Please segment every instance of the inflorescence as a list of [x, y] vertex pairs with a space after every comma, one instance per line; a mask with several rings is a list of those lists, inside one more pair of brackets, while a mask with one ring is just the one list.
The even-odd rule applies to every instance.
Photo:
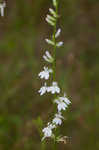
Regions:
[[[70, 101], [67, 97], [65, 93], [61, 97], [61, 90], [57, 82], [56, 81], [56, 48], [60, 47], [64, 44], [63, 43], [62, 41], [57, 42], [57, 39], [60, 35], [61, 31], [60, 27], [58, 30], [57, 27], [57, 21], [59, 17], [58, 12], [58, 0], [52, 0], [53, 2], [53, 10], [51, 7], [49, 10], [50, 15], [48, 14], [46, 18], [47, 23], [51, 25], [53, 28], [53, 34], [51, 39], [45, 39], [45, 41], [49, 44], [53, 46], [53, 57], [48, 50], [46, 50], [44, 56], [43, 54], [43, 59], [50, 64], [53, 64], [50, 66], [52, 66], [51, 68], [44, 66], [43, 72], [42, 70], [38, 75], [40, 78], [46, 80], [46, 81], [42, 87], [41, 87], [39, 91], [38, 91], [40, 95], [42, 95], [46, 93], [50, 93], [54, 95], [54, 105], [55, 103], [57, 107], [57, 111], [52, 120], [53, 121], [48, 122], [47, 126], [43, 129], [42, 130], [43, 134], [42, 141], [46, 138], [51, 138], [56, 139], [56, 141], [60, 140], [55, 137], [54, 131], [57, 127], [61, 125], [64, 119], [63, 115], [62, 117], [62, 112], [66, 110], [71, 102]], [[47, 82], [47, 81], [49, 78], [51, 74], [52, 76], [52, 82], [49, 86]]]

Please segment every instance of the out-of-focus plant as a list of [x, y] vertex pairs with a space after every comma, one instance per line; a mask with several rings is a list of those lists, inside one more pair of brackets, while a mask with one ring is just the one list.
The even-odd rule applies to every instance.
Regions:
[[0, 1], [0, 11], [2, 18], [4, 15], [4, 9], [6, 6], [5, 0], [4, 2]]

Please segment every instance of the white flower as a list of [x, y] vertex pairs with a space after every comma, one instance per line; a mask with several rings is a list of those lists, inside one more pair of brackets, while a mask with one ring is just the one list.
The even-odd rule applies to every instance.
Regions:
[[65, 92], [63, 97], [59, 97], [59, 99], [63, 101], [68, 105], [71, 103], [69, 99], [67, 98]]
[[54, 16], [48, 15], [47, 14], [46, 20], [50, 25], [54, 26], [55, 24], [56, 18]]
[[42, 141], [47, 137], [52, 137], [53, 133], [52, 132], [52, 128], [53, 130], [56, 126], [49, 123], [48, 122], [48, 126], [43, 129], [42, 131], [44, 134], [43, 139], [42, 137]]
[[54, 59], [53, 58], [47, 50], [45, 53], [45, 55], [43, 55], [44, 60], [45, 60], [50, 63], [52, 63]]
[[49, 73], [52, 73], [53, 72], [52, 69], [48, 69], [48, 67], [44, 67], [44, 71], [40, 72], [38, 76], [42, 79], [45, 78], [43, 79], [48, 80], [49, 78]]
[[55, 36], [55, 38], [59, 37], [61, 32], [61, 29], [59, 28], [56, 33]]
[[66, 103], [59, 99], [55, 99], [55, 101], [54, 102], [58, 104], [57, 109], [58, 107], [58, 112], [62, 111], [60, 110], [65, 110], [68, 106], [67, 107]]
[[47, 18], [52, 21], [56, 21], [56, 18], [50, 15], [47, 15]]
[[56, 45], [57, 47], [61, 47], [63, 44], [62, 40], [60, 43], [59, 41]]
[[41, 94], [39, 95], [42, 95], [46, 93], [47, 91], [47, 87], [45, 82], [44, 86], [42, 86], [38, 92]]
[[46, 42], [51, 45], [55, 45], [55, 44], [52, 40], [48, 39], [45, 39]]
[[58, 16], [55, 11], [51, 8], [49, 8], [50, 13], [55, 17], [57, 18]]
[[54, 102], [58, 104], [58, 106], [57, 106], [59, 113], [61, 110], [65, 110], [71, 102], [70, 102], [68, 98], [66, 98], [66, 95], [65, 92], [63, 97], [58, 97], [57, 100], [56, 98]]
[[55, 118], [53, 119], [53, 123], [57, 125], [61, 125], [62, 123], [62, 119], [64, 119], [64, 117], [60, 114], [62, 113], [57, 113], [59, 114], [55, 114]]
[[58, 86], [57, 82], [52, 82], [52, 86], [51, 86], [47, 88], [47, 92], [51, 92], [52, 94], [59, 93], [60, 93], [60, 88]]
[[2, 3], [0, 3], [0, 6], [1, 16], [4, 16], [4, 8], [6, 7], [6, 3], [4, 2]]
[[44, 134], [44, 138], [43, 136], [42, 141], [47, 137], [51, 137], [52, 135], [52, 129], [48, 127], [44, 128], [42, 131]]
[[53, 26], [55, 25], [55, 23], [52, 19], [51, 21], [47, 16], [46, 19], [47, 23], [48, 23]]

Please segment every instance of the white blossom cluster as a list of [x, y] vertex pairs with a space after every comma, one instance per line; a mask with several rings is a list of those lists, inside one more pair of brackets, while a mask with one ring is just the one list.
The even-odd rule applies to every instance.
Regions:
[[[44, 135], [42, 139], [43, 141], [46, 138], [51, 137], [49, 138], [54, 138], [55, 136], [53, 132], [54, 129], [61, 125], [64, 118], [62, 115], [62, 111], [66, 110], [67, 109], [69, 104], [71, 103], [67, 97], [66, 98], [66, 94], [65, 94], [62, 96], [60, 96], [61, 92], [61, 90], [56, 81], [52, 80], [52, 82], [49, 86], [47, 82], [47, 81], [50, 77], [51, 74], [52, 76], [55, 70], [52, 69], [52, 66], [51, 68], [44, 66], [43, 72], [42, 70], [38, 75], [40, 78], [46, 80], [46, 81], [42, 87], [41, 87], [39, 91], [38, 91], [40, 95], [44, 95], [46, 93], [50, 93], [56, 96], [56, 98], [54, 98], [54, 102], [57, 106], [57, 111], [54, 117], [51, 122], [50, 121], [47, 125], [42, 131]], [[54, 47], [59, 47], [63, 45], [63, 42], [62, 41], [58, 42], [56, 42], [56, 39], [60, 36], [61, 30], [60, 28], [57, 30], [56, 31], [52, 37], [52, 39], [45, 39], [46, 42]], [[54, 27], [56, 24], [56, 20], [59, 16], [58, 15], [56, 10], [55, 12], [56, 8], [55, 10], [51, 8], [50, 7], [49, 11], [51, 15], [47, 15], [46, 20], [48, 23], [49, 24]], [[47, 50], [46, 49], [44, 56], [43, 54], [43, 59], [47, 62], [51, 64], [53, 64], [55, 60], [55, 58], [51, 56], [50, 52]], [[53, 5], [55, 9], [57, 5], [57, 0], [51, 0], [53, 1]], [[54, 35], [54, 39], [53, 37]]]
[[54, 129], [61, 125], [62, 124], [62, 120], [65, 118], [62, 116], [62, 111], [66, 110], [67, 109], [69, 104], [71, 103], [69, 99], [67, 98], [65, 94], [64, 95], [63, 97], [59, 97], [59, 95], [54, 101], [55, 104], [56, 102], [57, 106], [57, 113], [56, 113], [54, 118], [53, 119], [50, 123], [48, 123], [47, 127], [46, 127], [42, 130], [44, 134], [43, 138], [41, 139], [44, 140], [46, 138], [51, 137], [52, 138], [56, 136], [53, 134], [53, 129]]
[[0, 3], [0, 11], [2, 18], [4, 15], [4, 9], [6, 6], [5, 0], [3, 3]]

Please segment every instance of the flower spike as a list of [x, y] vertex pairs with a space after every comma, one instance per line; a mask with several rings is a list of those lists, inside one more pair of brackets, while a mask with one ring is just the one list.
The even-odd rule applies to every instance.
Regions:
[[[50, 138], [54, 139], [54, 141], [58, 142], [62, 140], [62, 138], [63, 137], [60, 136], [56, 137], [54, 131], [57, 127], [61, 125], [64, 119], [62, 112], [66, 110], [68, 110], [67, 109], [71, 102], [70, 101], [65, 94], [62, 96], [60, 96], [61, 92], [61, 88], [58, 86], [58, 82], [56, 82], [56, 49], [62, 46], [63, 44], [63, 42], [61, 41], [57, 42], [57, 38], [59, 37], [61, 32], [61, 28], [59, 28], [57, 29], [58, 11], [58, 0], [52, 0], [54, 8], [55, 9], [49, 8], [50, 16], [49, 13], [46, 17], [46, 19], [47, 23], [53, 27], [53, 33], [51, 37], [53, 38], [51, 39], [45, 39], [46, 43], [53, 47], [50, 55], [49, 51], [45, 51], [45, 54], [43, 55], [43, 59], [51, 65], [53, 66], [49, 69], [48, 67], [44, 67], [43, 71], [41, 71], [38, 75], [40, 78], [46, 80], [47, 82], [49, 78], [50, 79], [48, 83], [45, 82], [43, 86], [41, 87], [39, 91], [38, 91], [41, 96], [45, 94], [45, 93], [49, 93], [53, 95], [53, 101], [57, 108], [56, 110], [57, 110], [54, 117], [47, 125], [47, 126], [42, 129], [43, 135], [41, 141], [45, 140], [46, 138]], [[51, 74], [53, 76], [50, 78]], [[48, 85], [49, 83], [49, 87]], [[66, 136], [62, 136], [64, 137]], [[51, 55], [52, 54], [54, 55]]]

